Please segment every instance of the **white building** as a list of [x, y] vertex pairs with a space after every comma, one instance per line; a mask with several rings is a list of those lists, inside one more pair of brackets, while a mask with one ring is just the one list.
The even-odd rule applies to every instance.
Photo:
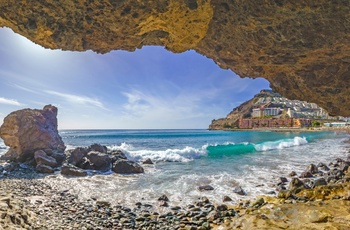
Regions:
[[274, 116], [279, 115], [279, 114], [281, 110], [281, 109], [277, 107], [278, 108], [264, 108], [263, 113], [264, 116]]

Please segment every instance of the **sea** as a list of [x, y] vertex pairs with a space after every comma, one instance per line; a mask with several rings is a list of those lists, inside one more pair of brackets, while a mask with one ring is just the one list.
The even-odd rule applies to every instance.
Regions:
[[[317, 164], [321, 162], [327, 164], [339, 157], [344, 159], [349, 153], [348, 143], [343, 142], [350, 139], [350, 134], [331, 132], [307, 132], [239, 131], [180, 130], [179, 130], [60, 130], [60, 134], [68, 149], [87, 146], [95, 143], [106, 145], [109, 150], [122, 150], [128, 158], [139, 163], [149, 158], [153, 161], [154, 165], [142, 165], [146, 173], [130, 175], [121, 175], [111, 172], [103, 173], [89, 172], [89, 176], [80, 178], [67, 178], [58, 173], [41, 178], [58, 190], [70, 190], [83, 199], [94, 198], [111, 202], [113, 204], [132, 206], [137, 202], [147, 203], [156, 206], [158, 197], [165, 194], [169, 199], [172, 206], [177, 205], [184, 206], [194, 202], [204, 196], [216, 204], [221, 204], [224, 196], [231, 196], [233, 204], [261, 195], [266, 195], [275, 192], [280, 177], [288, 177], [289, 172], [294, 171], [299, 175], [311, 163]], [[209, 185], [215, 189], [211, 191], [199, 191], [198, 186]], [[236, 187], [241, 187], [247, 195], [239, 195], [233, 192]], [[8, 149], [0, 140], [0, 155]]]

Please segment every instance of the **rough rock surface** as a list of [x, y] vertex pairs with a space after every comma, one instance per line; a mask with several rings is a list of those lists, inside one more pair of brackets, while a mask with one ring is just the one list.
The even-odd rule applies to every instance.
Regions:
[[58, 152], [62, 152], [65, 150], [65, 146], [61, 138], [58, 133], [57, 126], [57, 108], [47, 104], [42, 110], [34, 109], [25, 109], [16, 111], [11, 113], [5, 118], [0, 130], [0, 136], [6, 145], [10, 147], [9, 151], [3, 156], [3, 159], [13, 160], [22, 162], [33, 157], [35, 150], [50, 149]]
[[116, 173], [126, 174], [137, 173], [144, 173], [144, 169], [137, 163], [129, 160], [120, 159], [113, 163], [113, 165], [112, 170]]
[[98, 1], [16, 1], [0, 0], [0, 27], [8, 27], [38, 44], [47, 48], [79, 51], [92, 50], [103, 53], [118, 49], [132, 51], [145, 45], [160, 45], [173, 52], [177, 53], [192, 49], [214, 60], [221, 68], [230, 69], [242, 77], [262, 77], [269, 80], [273, 89], [286, 97], [314, 102], [325, 108], [332, 114], [349, 116], [350, 94], [350, 26], [350, 5], [348, 1], [308, 0], [287, 1], [283, 0], [269, 1], [262, 1], [258, 4], [253, 0], [222, 0], [212, 1], [202, 0], [136, 1], [127, 0], [119, 1], [102, 0]]
[[73, 165], [69, 164], [64, 164], [61, 168], [61, 173], [62, 175], [73, 176], [87, 176], [87, 172], [82, 169], [79, 168]]
[[51, 167], [57, 167], [58, 165], [58, 164], [55, 158], [52, 157], [47, 155], [43, 150], [39, 150], [34, 153], [34, 158], [37, 164], [38, 165], [43, 164], [47, 165]]

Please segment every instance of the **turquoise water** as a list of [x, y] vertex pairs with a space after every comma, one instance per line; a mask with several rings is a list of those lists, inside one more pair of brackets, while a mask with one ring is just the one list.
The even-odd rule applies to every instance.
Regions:
[[[166, 194], [174, 205], [185, 205], [192, 202], [202, 196], [206, 196], [216, 203], [220, 203], [224, 195], [230, 196], [234, 202], [275, 191], [279, 176], [286, 176], [293, 170], [300, 174], [310, 163], [328, 163], [338, 157], [346, 157], [348, 151], [343, 141], [349, 139], [349, 134], [337, 134], [333, 132], [238, 132], [195, 130], [62, 130], [60, 133], [68, 149], [80, 146], [86, 146], [96, 143], [105, 145], [110, 149], [120, 149], [131, 159], [140, 162], [148, 158], [152, 159], [155, 165], [143, 165], [146, 173], [139, 175], [119, 175], [111, 173], [104, 175], [93, 175], [83, 178], [65, 178], [58, 174], [43, 179], [58, 189], [70, 189], [80, 193], [80, 197], [98, 197], [116, 203], [132, 205], [138, 201], [154, 204], [159, 196]], [[197, 190], [198, 186], [209, 184], [215, 188], [213, 191], [201, 192]], [[232, 192], [236, 186], [241, 186], [248, 195], [243, 197]]]
[[[105, 145], [113, 149], [120, 149], [124, 150], [134, 157], [140, 160], [148, 157], [157, 161], [167, 160], [168, 161], [182, 161], [190, 160], [202, 157], [217, 158], [225, 156], [231, 156], [269, 150], [278, 149], [295, 146], [317, 141], [319, 139], [334, 138], [335, 134], [328, 132], [302, 132], [298, 133], [290, 132], [235, 132], [219, 131], [197, 130], [65, 130], [60, 132], [61, 135], [68, 148], [75, 146], [87, 146], [93, 143], [97, 143]], [[173, 158], [164, 154], [172, 154]]]

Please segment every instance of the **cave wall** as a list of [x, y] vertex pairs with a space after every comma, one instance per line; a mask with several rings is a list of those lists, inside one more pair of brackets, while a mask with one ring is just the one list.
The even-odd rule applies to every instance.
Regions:
[[43, 0], [39, 1], [17, 0], [0, 0], [0, 27], [8, 27], [45, 48], [79, 51], [91, 50], [102, 53], [120, 49], [132, 51], [145, 45], [160, 45], [173, 52], [182, 52], [192, 49], [214, 60], [221, 68], [230, 69], [242, 77], [262, 77], [269, 80], [273, 89], [288, 98], [314, 102], [325, 108], [333, 115], [350, 116], [350, 26], [350, 0], [296, 0], [292, 1], [282, 0], [172, 0], [135, 1], [127, 0]]

